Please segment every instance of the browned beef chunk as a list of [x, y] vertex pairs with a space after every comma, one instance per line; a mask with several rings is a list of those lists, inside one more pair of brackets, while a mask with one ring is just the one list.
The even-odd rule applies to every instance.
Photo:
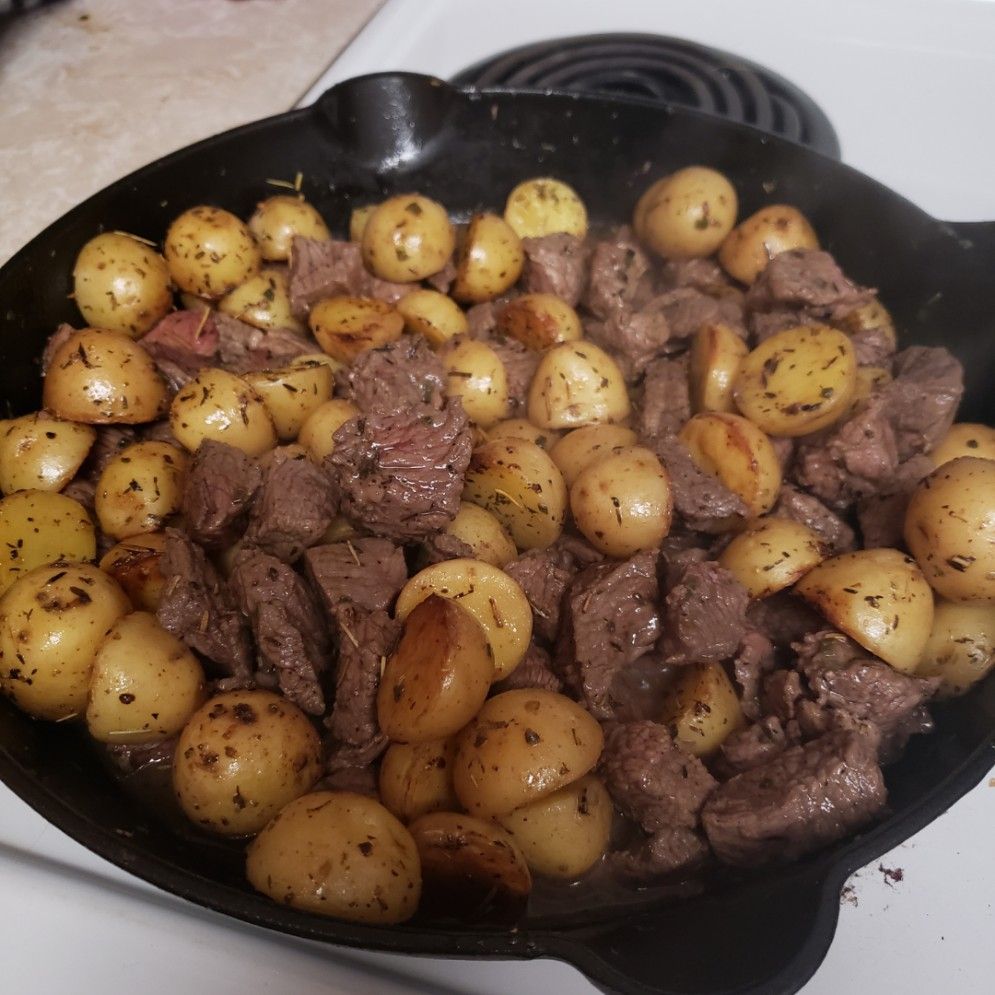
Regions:
[[651, 441], [647, 440], [666, 468], [670, 476], [675, 510], [688, 528], [694, 531], [710, 532], [727, 530], [729, 519], [734, 516], [745, 520], [747, 510], [743, 501], [714, 476], [700, 469], [694, 462], [686, 445], [678, 437], [662, 436]]
[[467, 309], [466, 316], [469, 328], [468, 335], [474, 339], [487, 339], [496, 329], [499, 315], [509, 301], [518, 296], [516, 292], [510, 292], [494, 300], [474, 305]]
[[720, 754], [715, 766], [726, 778], [769, 762], [794, 743], [785, 730], [780, 720], [774, 716], [766, 716], [756, 722], [732, 733], [720, 745]]
[[541, 647], [533, 643], [529, 648], [524, 658], [508, 676], [494, 684], [493, 689], [495, 694], [510, 690], [536, 688], [557, 692], [562, 692], [563, 683], [552, 669], [549, 654]]
[[361, 746], [355, 746], [342, 742], [337, 742], [330, 735], [325, 743], [326, 751], [325, 769], [329, 777], [347, 776], [343, 772], [355, 769], [368, 769], [388, 747], [389, 743], [386, 737], [380, 732], [375, 737]]
[[878, 494], [858, 499], [856, 506], [857, 519], [864, 548], [901, 548], [904, 544], [904, 524], [907, 508], [913, 492], [920, 481], [919, 470], [925, 477], [931, 470], [932, 466], [929, 460], [918, 457], [907, 462], [902, 488], [893, 494]]
[[319, 351], [317, 344], [312, 340], [290, 329], [278, 328], [266, 330], [260, 329], [220, 312], [216, 312], [211, 319], [218, 332], [218, 351], [220, 364], [223, 368], [235, 373], [278, 369], [299, 356]]
[[240, 450], [226, 444], [206, 438], [198, 447], [187, 475], [182, 502], [182, 510], [186, 528], [195, 541], [206, 547], [219, 547], [229, 545], [234, 542], [240, 531], [238, 527], [261, 483], [262, 475], [256, 463]]
[[802, 746], [792, 746], [769, 762], [739, 775], [718, 787], [705, 804], [701, 818], [711, 846], [722, 861], [736, 865], [756, 865], [787, 861], [836, 841], [865, 825], [882, 812], [887, 798], [882, 774], [876, 759], [877, 749], [873, 738], [848, 731], [835, 731]]
[[328, 637], [318, 604], [300, 576], [283, 562], [257, 549], [245, 549], [238, 556], [229, 583], [238, 605], [249, 620], [255, 639], [260, 670], [277, 678], [281, 692], [309, 715], [322, 715], [326, 708], [319, 677], [328, 667], [330, 650]]
[[622, 227], [610, 238], [600, 240], [595, 243], [591, 258], [589, 283], [584, 298], [584, 303], [593, 314], [602, 319], [606, 319], [619, 309], [632, 304], [640, 288], [640, 281], [649, 268], [649, 260], [627, 227]]
[[680, 287], [654, 298], [647, 307], [655, 309], [664, 317], [672, 339], [681, 340], [691, 337], [706, 325], [723, 324], [744, 337], [746, 333], [741, 303], [733, 296], [716, 297], [691, 287]]
[[618, 671], [652, 649], [660, 634], [660, 620], [656, 606], [659, 595], [655, 551], [639, 553], [624, 562], [605, 562], [585, 568], [573, 579], [564, 603], [563, 624], [557, 649], [557, 670], [596, 718], [604, 719], [612, 716], [615, 707], [610, 695], [611, 685]]
[[663, 286], [673, 289], [684, 287], [690, 287], [702, 292], [719, 296], [730, 294], [731, 286], [729, 279], [716, 261], [711, 258], [694, 258], [685, 260], [665, 260], [660, 267], [660, 281]]
[[700, 834], [688, 828], [679, 826], [665, 828], [637, 842], [627, 850], [610, 854], [610, 866], [625, 878], [641, 881], [667, 876], [691, 870], [703, 863], [709, 853], [708, 845]]
[[453, 559], [476, 558], [475, 550], [467, 543], [458, 537], [448, 532], [442, 531], [429, 536], [420, 543], [416, 558], [419, 568]]
[[389, 414], [376, 414], [355, 418], [341, 426], [335, 434], [335, 451], [324, 461], [341, 495], [341, 512], [348, 520], [374, 534], [400, 541], [420, 539], [444, 528], [456, 516], [472, 451], [472, 433], [460, 402], [450, 399], [440, 411], [424, 406]]
[[245, 541], [287, 562], [293, 562], [306, 549], [320, 541], [336, 514], [336, 500], [334, 488], [323, 471], [309, 460], [305, 454], [273, 459], [267, 466], [256, 499], [252, 506]]
[[641, 439], [655, 439], [660, 436], [676, 435], [691, 416], [691, 406], [689, 388], [688, 360], [686, 355], [675, 358], [661, 358], [653, 360], [646, 368], [645, 376], [636, 396], [634, 428]]
[[499, 335], [493, 335], [486, 339], [487, 343], [497, 354], [505, 369], [509, 398], [508, 418], [525, 417], [529, 390], [540, 359], [540, 354], [528, 348], [515, 339]]
[[760, 710], [759, 694], [763, 678], [776, 664], [774, 643], [760, 630], [749, 630], [744, 636], [733, 661], [733, 672], [740, 691], [740, 698], [743, 711], [747, 718], [755, 720], [760, 717]]
[[565, 532], [556, 541], [551, 548], [557, 550], [559, 554], [569, 556], [578, 568], [602, 562], [606, 559], [605, 555], [596, 549], [583, 537], [579, 535]]
[[581, 238], [565, 233], [561, 233], [535, 238], [526, 238], [521, 241], [526, 258], [522, 279], [525, 290], [530, 293], [549, 293], [558, 296], [574, 307], [579, 303], [587, 278], [587, 266], [590, 250]]
[[815, 249], [794, 249], [775, 255], [760, 274], [747, 295], [747, 304], [752, 310], [768, 311], [780, 308], [804, 308], [811, 315], [827, 318], [853, 309], [873, 300], [874, 292], [853, 283], [847, 278], [829, 253]]
[[42, 376], [46, 374], [56, 353], [61, 347], [78, 329], [66, 323], [60, 323], [55, 330], [49, 337], [43, 350], [42, 356], [40, 361]]
[[219, 346], [219, 333], [212, 313], [205, 310], [179, 310], [166, 315], [140, 340], [140, 344], [152, 357], [175, 389], [179, 389], [196, 376], [201, 368], [214, 365]]
[[822, 540], [826, 543], [833, 555], [853, 550], [855, 546], [855, 535], [849, 525], [812, 495], [806, 493], [786, 482], [782, 487], [776, 504], [772, 510], [770, 515], [786, 518], [804, 525], [811, 529]]
[[931, 452], [949, 429], [963, 394], [963, 369], [961, 364], [947, 349], [913, 346], [896, 354], [893, 365], [893, 380], [882, 389], [886, 400], [889, 418], [894, 429], [899, 459], [904, 462], [914, 455]]
[[745, 589], [729, 572], [713, 561], [689, 563], [678, 583], [667, 592], [663, 612], [663, 635], [662, 646], [666, 663], [677, 664], [721, 661], [733, 657], [747, 632], [746, 611], [749, 597]]
[[407, 572], [403, 551], [388, 540], [379, 538], [358, 538], [342, 542], [311, 547], [304, 555], [305, 569], [329, 616], [335, 619], [346, 606], [354, 606], [368, 612], [390, 609], [407, 579]]
[[676, 827], [692, 829], [697, 825], [703, 803], [717, 784], [700, 760], [683, 752], [672, 740], [664, 725], [649, 720], [614, 725], [608, 728], [599, 767], [607, 787], [619, 810], [650, 834]]
[[166, 530], [166, 544], [160, 567], [164, 582], [161, 600], [156, 614], [161, 625], [214, 664], [215, 674], [249, 680], [252, 673], [252, 649], [245, 620], [238, 610], [230, 593], [200, 547], [183, 532], [172, 528]]
[[851, 338], [858, 364], [864, 366], [888, 366], [895, 351], [893, 332], [882, 326], [876, 326], [860, 330], [852, 334]]
[[747, 610], [747, 620], [751, 628], [762, 633], [777, 647], [785, 647], [804, 638], [808, 634], [825, 627], [824, 618], [798, 598], [786, 591], [782, 591], [760, 600], [751, 602]]
[[573, 558], [557, 547], [543, 550], [535, 549], [527, 551], [505, 566], [504, 571], [520, 584], [532, 608], [534, 630], [539, 637], [551, 643], [555, 641], [559, 631], [563, 598], [567, 588], [576, 571]]
[[613, 356], [627, 381], [635, 381], [642, 375], [649, 363], [666, 350], [670, 337], [670, 331], [666, 318], [661, 309], [651, 302], [647, 307], [636, 310], [628, 307], [616, 308], [603, 320], [586, 321], [585, 326], [586, 337]]
[[609, 692], [609, 697], [613, 704], [613, 719], [622, 722], [630, 722], [645, 719], [657, 720], [663, 713], [666, 695], [673, 685], [673, 668], [666, 664], [659, 653], [654, 650], [642, 656], [618, 671], [612, 681]]
[[406, 336], [380, 349], [369, 350], [361, 354], [344, 373], [344, 393], [364, 414], [387, 413], [425, 404], [438, 408], [442, 406], [446, 384], [446, 374], [441, 362], [423, 336]]

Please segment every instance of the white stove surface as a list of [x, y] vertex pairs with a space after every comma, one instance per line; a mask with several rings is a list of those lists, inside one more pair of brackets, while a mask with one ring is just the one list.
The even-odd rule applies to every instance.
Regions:
[[[990, 123], [995, 77], [995, 3], [988, 0], [929, 0], [817, 3], [795, 0], [667, 2], [614, 0], [606, 4], [504, 0], [501, 4], [454, 0], [390, 0], [316, 85], [308, 100], [338, 80], [377, 70], [408, 69], [445, 77], [507, 47], [557, 36], [612, 31], [654, 31], [713, 45], [764, 64], [801, 86], [824, 108], [840, 136], [844, 160], [886, 183], [935, 215], [949, 220], [995, 220], [995, 187], [988, 175], [995, 156], [995, 132]], [[368, 993], [472, 992], [487, 995], [579, 995], [596, 991], [577, 971], [557, 962], [444, 961], [335, 950], [250, 927], [175, 899], [105, 862], [59, 832], [0, 784], [0, 912], [4, 991], [141, 991], [146, 995], [209, 991], [221, 995], [252, 993]], [[841, 901], [839, 928], [826, 960], [804, 991], [806, 995], [867, 991], [988, 995], [995, 972], [993, 893], [995, 886], [995, 850], [988, 841], [995, 821], [995, 778], [985, 781], [920, 834], [852, 877]]]

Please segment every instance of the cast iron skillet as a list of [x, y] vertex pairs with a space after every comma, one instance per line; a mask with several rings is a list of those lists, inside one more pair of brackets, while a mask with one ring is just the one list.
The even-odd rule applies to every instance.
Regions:
[[[638, 193], [655, 177], [689, 162], [713, 165], [731, 177], [741, 195], [743, 215], [770, 201], [798, 204], [851, 277], [879, 288], [907, 342], [945, 344], [966, 363], [968, 392], [961, 418], [995, 422], [995, 352], [987, 338], [995, 303], [995, 225], [956, 226], [937, 222], [897, 195], [841, 164], [746, 127], [655, 104], [556, 94], [461, 91], [429, 77], [382, 73], [341, 83], [309, 107], [243, 127], [173, 154], [121, 180], [77, 207], [38, 236], [0, 271], [0, 393], [12, 413], [33, 410], [39, 404], [38, 354], [58, 321], [79, 321], [69, 298], [72, 261], [81, 245], [100, 229], [119, 229], [159, 240], [173, 216], [197, 202], [215, 202], [247, 217], [260, 197], [275, 191], [264, 179], [304, 177], [304, 193], [343, 232], [352, 204], [372, 201], [391, 191], [416, 190], [439, 199], [461, 218], [484, 206], [499, 207], [515, 182], [541, 173], [561, 177], [577, 188], [597, 221], [627, 219]], [[290, 934], [356, 947], [422, 954], [565, 959], [606, 989], [638, 993], [793, 992], [812, 975], [829, 946], [837, 919], [840, 887], [849, 874], [929, 823], [981, 779], [995, 761], [995, 679], [964, 698], [936, 710], [937, 732], [914, 740], [902, 761], [887, 770], [892, 814], [864, 834], [789, 867], [714, 883], [700, 896], [682, 901], [646, 900], [629, 907], [591, 908], [573, 901], [570, 911], [533, 913], [515, 932], [481, 925], [417, 923], [388, 929], [338, 923], [283, 908], [253, 893], [244, 882], [239, 848], [172, 831], [113, 784], [77, 729], [34, 722], [0, 701], [0, 774], [9, 786], [51, 822], [105, 858], [168, 891], [235, 917]]]

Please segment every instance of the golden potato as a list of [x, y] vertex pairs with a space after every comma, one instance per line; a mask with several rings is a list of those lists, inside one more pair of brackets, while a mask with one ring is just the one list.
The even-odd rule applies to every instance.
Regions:
[[643, 447], [633, 446], [621, 449], [594, 462], [580, 473], [570, 490], [570, 506], [576, 526], [594, 547], [610, 556], [625, 559], [642, 550], [656, 549], [669, 533], [672, 519], [673, 501], [669, 474], [652, 451]]
[[595, 775], [588, 775], [551, 794], [524, 805], [498, 818], [499, 824], [509, 832], [522, 851], [529, 867], [537, 873], [556, 878], [573, 879], [586, 872], [602, 857], [608, 846], [614, 813], [612, 801], [603, 783]]
[[828, 548], [814, 531], [801, 523], [783, 517], [768, 517], [755, 520], [729, 543], [719, 556], [718, 562], [736, 578], [754, 599], [763, 598], [791, 586], [828, 555]]
[[202, 205], [186, 210], [174, 220], [167, 231], [164, 247], [164, 254], [171, 278], [179, 289], [208, 300], [217, 300], [258, 272], [261, 265], [261, 254], [249, 228], [236, 216], [220, 208]]
[[170, 427], [174, 438], [190, 452], [194, 452], [205, 438], [232, 445], [250, 456], [259, 456], [275, 447], [278, 440], [272, 416], [257, 391], [242, 378], [216, 367], [202, 369], [197, 377], [177, 393], [170, 408]]
[[523, 659], [531, 640], [533, 615], [528, 601], [519, 584], [500, 569], [486, 562], [470, 559], [451, 559], [426, 567], [409, 580], [398, 596], [395, 612], [397, 618], [405, 620], [415, 607], [432, 595], [452, 599], [473, 616], [483, 630], [493, 654], [493, 681], [499, 680], [511, 673]]
[[524, 263], [524, 254], [519, 237], [505, 221], [496, 215], [484, 213], [475, 215], [471, 220], [458, 249], [456, 264], [457, 273], [450, 289], [451, 296], [463, 303], [480, 303], [499, 296], [514, 285], [520, 277]]
[[352, 402], [339, 398], [334, 398], [321, 404], [309, 414], [300, 429], [297, 440], [306, 450], [313, 461], [320, 464], [334, 449], [334, 434], [343, 424], [359, 414], [359, 410]]
[[319, 352], [303, 354], [294, 358], [289, 364], [289, 368], [309, 367], [317, 363], [324, 365], [332, 372], [333, 378], [338, 372], [347, 368], [347, 364], [336, 359], [324, 352]]
[[298, 236], [325, 241], [331, 238], [329, 230], [317, 209], [300, 196], [276, 195], [260, 201], [248, 223], [248, 228], [258, 244], [262, 260], [284, 262], [289, 260], [293, 236]]
[[404, 822], [409, 822], [429, 812], [440, 811], [454, 811], [460, 807], [452, 785], [452, 769], [455, 757], [455, 740], [451, 738], [412, 744], [392, 743], [382, 757], [379, 774], [379, 790], [381, 799], [386, 808]]
[[748, 419], [735, 414], [709, 412], [694, 415], [681, 430], [679, 436], [687, 445], [696, 464], [703, 470], [719, 478], [725, 486], [743, 500], [750, 516], [759, 516], [770, 510], [776, 501], [781, 485], [781, 466], [769, 437]]
[[421, 893], [421, 870], [416, 844], [402, 824], [374, 799], [349, 792], [317, 791], [303, 796], [286, 805], [247, 848], [246, 875], [252, 885], [282, 905], [354, 922], [388, 924], [405, 921], [415, 913]]
[[90, 678], [85, 718], [90, 735], [101, 743], [141, 744], [157, 742], [179, 732], [205, 698], [205, 676], [199, 660], [186, 646], [159, 624], [154, 615], [146, 612], [133, 612], [118, 619], [97, 649]]
[[851, 335], [876, 329], [890, 342], [893, 350], [897, 344], [897, 334], [890, 312], [876, 299], [854, 309], [840, 319], [837, 323]]
[[698, 757], [705, 757], [714, 753], [729, 734], [742, 727], [745, 723], [737, 692], [722, 666], [716, 663], [698, 663], [679, 668], [675, 682], [667, 691], [660, 720], [667, 726], [674, 741], [689, 754]]
[[218, 310], [264, 331], [282, 328], [291, 329], [299, 333], [304, 331], [304, 327], [292, 313], [290, 301], [288, 276], [283, 269], [263, 269], [227, 294], [218, 303]]
[[960, 456], [972, 456], [986, 459], [995, 460], [995, 428], [980, 423], [954, 423], [929, 455], [936, 467]]
[[568, 233], [583, 239], [588, 229], [588, 217], [585, 205], [575, 190], [565, 183], [554, 178], [542, 177], [527, 180], [517, 185], [510, 193], [506, 203], [504, 219], [520, 238], [535, 238], [558, 233]]
[[561, 343], [581, 339], [583, 335], [583, 328], [576, 311], [565, 301], [552, 293], [527, 293], [509, 302], [498, 315], [496, 328], [499, 333], [518, 340], [532, 350], [541, 351]]
[[685, 259], [709, 256], [716, 252], [735, 225], [738, 209], [736, 191], [726, 176], [716, 170], [701, 166], [688, 166], [655, 182], [640, 198], [634, 211], [633, 228], [638, 238], [657, 254], [670, 259]]
[[313, 305], [309, 314], [309, 326], [322, 349], [335, 359], [343, 363], [350, 363], [360, 354], [370, 349], [382, 347], [400, 338], [404, 327], [404, 320], [399, 311], [386, 302], [373, 298], [341, 296], [322, 299]]
[[983, 603], [961, 604], [940, 600], [936, 603], [932, 629], [916, 673], [919, 677], [940, 677], [940, 686], [937, 693], [941, 698], [961, 695], [995, 668], [995, 606]]
[[958, 602], [982, 601], [995, 602], [995, 461], [972, 456], [961, 456], [942, 464], [918, 485], [908, 505], [904, 526], [905, 541], [933, 589], [944, 598]]
[[169, 399], [166, 385], [149, 354], [128, 336], [122, 333], [87, 328], [72, 334], [55, 353], [45, 376], [43, 390], [43, 407], [58, 418], [88, 424], [124, 423], [135, 424], [156, 420], [166, 411]]
[[203, 704], [188, 721], [178, 739], [173, 766], [173, 788], [185, 815], [204, 829], [225, 836], [249, 835], [260, 831], [285, 805], [309, 791], [322, 773], [320, 740], [309, 720], [297, 706], [277, 693], [261, 690], [221, 692]]
[[423, 335], [432, 346], [439, 346], [456, 336], [468, 333], [469, 328], [466, 316], [457, 303], [445, 294], [429, 289], [416, 289], [407, 294], [397, 302], [396, 307], [403, 319], [405, 329], [410, 333]]
[[818, 238], [808, 219], [796, 208], [786, 205], [770, 205], [756, 212], [733, 229], [722, 243], [718, 253], [718, 261], [730, 276], [745, 284], [752, 284], [773, 256], [792, 249], [819, 249]]
[[117, 619], [131, 609], [127, 597], [114, 580], [91, 564], [59, 563], [43, 565], [23, 575], [0, 599], [0, 688], [20, 709], [37, 718], [59, 721], [81, 715], [86, 707], [89, 682], [95, 656], [102, 639]]
[[736, 412], [736, 406], [733, 395], [734, 385], [742, 362], [749, 350], [744, 340], [725, 324], [717, 323], [702, 326], [692, 338], [689, 367], [689, 384], [693, 412]]
[[603, 731], [595, 718], [580, 705], [563, 695], [540, 689], [522, 689], [504, 692], [488, 700], [477, 716], [458, 737], [453, 786], [463, 806], [472, 814], [493, 818], [554, 792], [586, 775], [597, 762], [603, 747]]
[[297, 438], [308, 418], [323, 405], [331, 400], [334, 387], [334, 376], [331, 368], [321, 362], [312, 362], [306, 365], [299, 363], [279, 370], [247, 373], [243, 378], [258, 394], [270, 415], [280, 441], [287, 442]]
[[37, 412], [0, 423], [0, 493], [10, 494], [16, 491], [28, 489], [47, 491], [59, 491], [73, 479], [92, 447], [97, 434], [90, 426], [52, 418], [41, 412]]
[[917, 668], [932, 627], [934, 610], [933, 595], [922, 573], [912, 558], [895, 549], [875, 548], [843, 554], [826, 560], [808, 572], [795, 586], [794, 591], [819, 611], [835, 626], [869, 651], [903, 672], [913, 672]]
[[517, 556], [518, 552], [513, 540], [495, 516], [480, 506], [466, 502], [462, 502], [456, 516], [446, 527], [444, 531], [466, 543], [473, 551], [474, 558], [501, 568]]
[[64, 495], [45, 491], [22, 490], [0, 500], [0, 548], [5, 552], [0, 558], [0, 596], [23, 575], [37, 567], [58, 560], [87, 561], [95, 559], [96, 539], [94, 526], [85, 508], [78, 502]]
[[445, 346], [440, 355], [447, 377], [447, 393], [451, 396], [459, 397], [468, 416], [472, 421], [485, 429], [506, 417], [509, 405], [509, 394], [506, 370], [498, 354], [488, 345], [481, 341], [465, 338]]
[[463, 500], [479, 505], [492, 513], [511, 535], [519, 549], [546, 548], [558, 538], [562, 531], [567, 509], [567, 491], [559, 470], [545, 451], [535, 444], [522, 440], [489, 441], [475, 449], [467, 472]]
[[734, 387], [734, 397], [740, 412], [769, 434], [787, 437], [806, 435], [832, 425], [849, 412], [856, 385], [857, 360], [850, 339], [842, 332], [828, 326], [805, 325], [784, 330], [769, 337], [742, 359]]
[[442, 739], [460, 730], [477, 712], [484, 701], [494, 676], [494, 655], [485, 632], [472, 613], [450, 598], [431, 594], [406, 613], [403, 635], [396, 649], [387, 659], [377, 696], [377, 714], [380, 729], [391, 741], [413, 743]]
[[173, 302], [169, 271], [165, 259], [151, 246], [122, 232], [104, 232], [89, 240], [78, 253], [73, 270], [73, 298], [87, 324], [139, 338], [171, 310]]
[[553, 446], [560, 438], [562, 433], [552, 429], [542, 429], [523, 418], [510, 418], [488, 428], [486, 435], [488, 441], [496, 441], [514, 439], [528, 441], [549, 452]]
[[606, 352], [585, 340], [579, 343], [565, 343], [554, 347], [544, 354], [535, 373], [529, 392], [528, 415], [530, 421], [540, 427], [563, 429], [593, 424], [621, 422], [630, 415], [631, 405], [624, 378], [616, 362]]
[[550, 457], [560, 470], [567, 486], [571, 487], [582, 472], [597, 461], [624, 448], [635, 446], [637, 439], [636, 433], [630, 428], [616, 425], [606, 424], [586, 426], [570, 431], [554, 444], [550, 452]]
[[349, 226], [349, 238], [351, 242], [360, 243], [368, 221], [378, 204], [371, 204], [353, 208], [350, 213]]
[[95, 494], [95, 512], [101, 528], [107, 535], [119, 540], [130, 536], [157, 531], [169, 517], [178, 512], [181, 506], [189, 460], [185, 452], [170, 444], [156, 441], [143, 441], [128, 446], [109, 461], [98, 479]]
[[128, 538], [111, 548], [99, 561], [100, 569], [115, 579], [128, 596], [135, 609], [155, 612], [158, 608], [165, 581], [161, 571], [162, 558], [165, 547], [165, 533], [153, 532]]
[[375, 207], [367, 219], [361, 239], [362, 255], [367, 268], [381, 279], [400, 283], [417, 282], [442, 270], [451, 257], [455, 246], [455, 231], [444, 207], [436, 201], [417, 194], [404, 194], [387, 199]]

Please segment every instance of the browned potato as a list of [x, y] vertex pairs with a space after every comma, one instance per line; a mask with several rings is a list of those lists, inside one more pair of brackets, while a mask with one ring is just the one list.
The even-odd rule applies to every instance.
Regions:
[[588, 229], [588, 217], [585, 205], [575, 190], [562, 181], [547, 176], [524, 181], [515, 187], [509, 195], [504, 212], [505, 220], [520, 238], [535, 238], [558, 233], [568, 233], [583, 239]]
[[115, 579], [128, 596], [136, 609], [155, 612], [158, 607], [165, 581], [161, 571], [162, 556], [165, 548], [165, 534], [160, 531], [131, 537], [112, 547], [99, 562], [100, 569]]
[[392, 743], [382, 758], [379, 774], [379, 789], [382, 802], [392, 813], [404, 822], [409, 822], [429, 812], [438, 811], [456, 811], [460, 806], [452, 785], [452, 770], [455, 758], [456, 740], [434, 740], [416, 744]]
[[455, 231], [443, 206], [435, 201], [417, 194], [405, 194], [392, 197], [376, 206], [367, 219], [361, 238], [363, 259], [368, 269], [381, 279], [403, 283], [420, 281], [442, 270], [452, 255], [455, 245]]
[[594, 424], [621, 422], [630, 415], [631, 404], [624, 378], [616, 362], [605, 352], [588, 341], [562, 343], [546, 352], [540, 362], [529, 390], [528, 417], [533, 424], [544, 428], [567, 429]]
[[94, 429], [89, 426], [52, 418], [41, 411], [0, 423], [0, 493], [10, 494], [16, 491], [27, 489], [59, 491], [74, 477], [88, 454], [96, 437]]
[[321, 346], [330, 356], [343, 363], [349, 363], [368, 349], [381, 347], [400, 338], [404, 327], [404, 320], [398, 310], [386, 302], [373, 298], [341, 296], [322, 299], [314, 304], [309, 314], [309, 327]]
[[745, 723], [737, 692], [722, 666], [715, 663], [698, 663], [679, 668], [676, 680], [667, 692], [660, 721], [666, 724], [675, 742], [692, 756], [703, 757], [713, 754], [729, 734], [742, 727]]
[[432, 346], [440, 346], [457, 335], [467, 334], [469, 328], [466, 316], [460, 307], [447, 295], [431, 289], [416, 289], [405, 295], [396, 305], [398, 311], [403, 317], [405, 329], [411, 333], [423, 335]]
[[752, 284], [773, 256], [792, 249], [819, 247], [818, 238], [807, 218], [794, 207], [786, 205], [770, 205], [753, 214], [730, 232], [719, 249], [718, 260], [729, 275], [745, 284]]
[[404, 632], [397, 648], [387, 659], [377, 697], [377, 712], [380, 729], [391, 741], [413, 743], [442, 739], [460, 730], [477, 712], [484, 701], [494, 676], [494, 656], [484, 631], [473, 615], [453, 600], [432, 594], [412, 609], [405, 622]]
[[260, 250], [248, 227], [236, 216], [220, 208], [201, 205], [185, 211], [174, 220], [167, 231], [164, 246], [164, 254], [171, 278], [180, 290], [211, 301], [222, 297], [259, 271], [261, 263]]
[[736, 408], [733, 394], [734, 386], [742, 362], [749, 350], [744, 340], [726, 325], [719, 323], [704, 326], [694, 335], [690, 352], [689, 381], [693, 413], [706, 411], [735, 412]]
[[939, 466], [961, 456], [971, 456], [995, 460], [995, 428], [983, 424], [973, 423], [955, 423], [949, 430], [936, 447], [929, 455], [935, 465]]
[[514, 285], [520, 277], [524, 263], [524, 254], [519, 237], [506, 222], [496, 215], [486, 213], [475, 215], [471, 220], [458, 250], [456, 265], [457, 274], [450, 289], [451, 295], [457, 300], [468, 303], [480, 303], [499, 296]]
[[547, 293], [527, 293], [513, 300], [502, 309], [497, 318], [497, 330], [502, 334], [516, 339], [533, 350], [542, 351], [562, 342], [573, 341], [583, 337], [583, 329], [577, 312], [565, 301], [553, 294]]
[[275, 195], [260, 202], [248, 223], [248, 227], [258, 244], [263, 260], [283, 262], [289, 260], [292, 240], [294, 236], [328, 241], [331, 237], [327, 226], [316, 208], [299, 196]]
[[752, 598], [759, 599], [791, 586], [826, 557], [828, 553], [826, 545], [813, 530], [798, 522], [782, 517], [766, 517], [753, 521], [745, 531], [734, 537], [718, 558], [718, 562], [744, 586]]

